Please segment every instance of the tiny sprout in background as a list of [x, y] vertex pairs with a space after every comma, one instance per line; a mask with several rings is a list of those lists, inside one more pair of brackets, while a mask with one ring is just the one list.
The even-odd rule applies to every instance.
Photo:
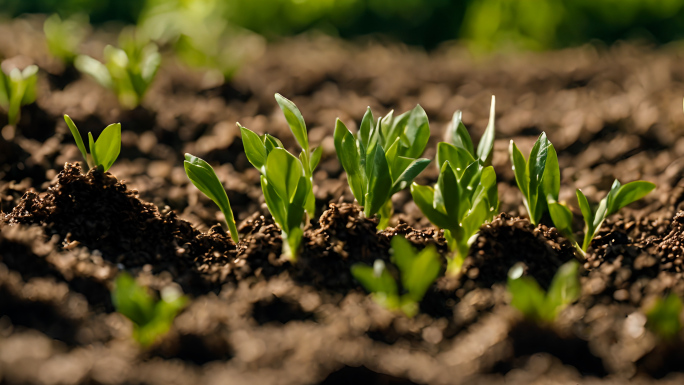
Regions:
[[138, 106], [155, 77], [161, 62], [161, 56], [155, 43], [139, 37], [126, 28], [121, 34], [119, 41], [121, 48], [117, 48], [110, 45], [105, 46], [104, 52], [105, 64], [89, 56], [81, 55], [76, 57], [74, 64], [79, 71], [89, 75], [104, 87], [110, 89], [116, 94], [121, 106], [125, 108], [132, 109]]
[[0, 105], [6, 112], [8, 116], [8, 125], [15, 126], [20, 118], [20, 107], [33, 103], [36, 99], [37, 77], [38, 67], [35, 65], [30, 65], [21, 70], [15, 67], [5, 73], [6, 63], [4, 61], [0, 73]]
[[559, 313], [568, 305], [579, 299], [581, 288], [578, 274], [579, 262], [572, 260], [561, 266], [554, 276], [548, 292], [544, 291], [533, 277], [524, 276], [524, 265], [520, 263], [515, 264], [508, 272], [508, 290], [512, 297], [511, 305], [520, 311], [526, 318], [536, 322], [553, 322]]
[[83, 157], [89, 169], [96, 168], [103, 172], [108, 171], [118, 157], [121, 146], [121, 123], [109, 124], [101, 133], [96, 141], [94, 140], [91, 132], [88, 133], [89, 145], [90, 153], [87, 152], [81, 136], [75, 124], [68, 115], [64, 115], [64, 119], [76, 142], [77, 146]]
[[112, 301], [117, 311], [132, 321], [134, 325], [133, 337], [142, 347], [147, 347], [153, 344], [169, 331], [176, 316], [185, 306], [188, 300], [180, 291], [169, 287], [160, 291], [161, 299], [156, 301], [146, 288], [138, 285], [135, 279], [127, 273], [123, 272], [117, 277], [112, 295]]
[[683, 307], [681, 299], [675, 293], [671, 293], [666, 297], [656, 299], [650, 308], [646, 311], [647, 321], [646, 326], [664, 340], [669, 340], [678, 335], [682, 327], [680, 317]]
[[377, 259], [372, 267], [362, 264], [354, 264], [351, 269], [352, 274], [372, 296], [377, 303], [389, 310], [401, 310], [407, 317], [414, 317], [418, 312], [420, 302], [428, 289], [439, 275], [441, 268], [438, 254], [433, 245], [427, 247], [418, 253], [403, 236], [395, 236], [392, 240], [392, 260], [399, 270], [401, 278], [401, 285], [405, 293], [400, 295], [399, 287], [395, 279], [386, 268], [385, 263], [381, 260]]
[[364, 216], [369, 217], [377, 214], [379, 219], [377, 229], [382, 230], [387, 227], [393, 211], [391, 197], [411, 184], [416, 177], [429, 165], [430, 159], [418, 158], [423, 153], [429, 139], [430, 133], [428, 119], [424, 110], [418, 105], [413, 109], [395, 117], [392, 110], [386, 116], [375, 121], [371, 109], [368, 108], [362, 120], [358, 133], [354, 136], [341, 121], [337, 118], [334, 135], [334, 142], [337, 155], [346, 173], [350, 190], [359, 204], [364, 207]]
[[75, 14], [65, 19], [61, 19], [58, 14], [53, 14], [45, 20], [43, 27], [49, 51], [54, 57], [58, 58], [67, 64], [72, 64], [77, 55], [79, 46], [89, 32], [89, 19], [88, 15], [82, 14]]
[[236, 223], [234, 217], [227, 194], [214, 170], [208, 163], [201, 159], [190, 154], [185, 153], [184, 167], [186, 174], [190, 180], [201, 192], [212, 200], [217, 205], [224, 215], [233, 242], [237, 244], [239, 240]]

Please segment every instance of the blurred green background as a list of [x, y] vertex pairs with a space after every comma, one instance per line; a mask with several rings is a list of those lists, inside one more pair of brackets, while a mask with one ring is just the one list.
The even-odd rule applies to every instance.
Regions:
[[268, 38], [291, 35], [314, 29], [346, 38], [351, 38], [371, 34], [380, 34], [409, 44], [432, 48], [445, 41], [462, 39], [475, 51], [519, 49], [545, 50], [577, 45], [598, 40], [609, 44], [618, 40], [635, 38], [661, 44], [683, 38], [684, 32], [681, 27], [684, 22], [684, 1], [679, 0], [343, 0], [0, 0], [0, 11], [13, 18], [24, 13], [58, 13], [65, 17], [77, 12], [89, 14], [91, 23], [97, 25], [111, 20], [135, 24], [173, 9], [205, 8], [232, 24], [249, 29]]

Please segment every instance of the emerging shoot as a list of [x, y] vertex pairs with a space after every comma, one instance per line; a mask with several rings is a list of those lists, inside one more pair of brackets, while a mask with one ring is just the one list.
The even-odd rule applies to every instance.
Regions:
[[124, 272], [117, 277], [114, 289], [111, 294], [113, 303], [117, 311], [132, 321], [134, 325], [133, 338], [142, 346], [147, 348], [168, 332], [176, 316], [186, 305], [188, 299], [177, 290], [165, 289], [161, 291], [161, 300], [156, 300], [152, 297], [146, 288], [138, 285], [133, 277]]
[[285, 150], [279, 139], [267, 134], [260, 136], [239, 124], [246, 156], [248, 160], [261, 174], [261, 185], [269, 211], [282, 231], [283, 247], [283, 257], [295, 261], [299, 253], [303, 234], [303, 229], [307, 221], [307, 217], [313, 216], [315, 209], [315, 197], [313, 193], [312, 175], [321, 157], [322, 151], [320, 147], [312, 151], [309, 149], [308, 136], [304, 120], [299, 110], [292, 102], [276, 93], [276, 99], [296, 140], [302, 149], [298, 158]]
[[512, 297], [511, 305], [520, 311], [526, 318], [536, 322], [553, 322], [561, 311], [568, 305], [579, 299], [581, 292], [581, 287], [578, 274], [579, 264], [576, 260], [572, 260], [562, 265], [556, 273], [547, 292], [542, 289], [533, 277], [524, 276], [524, 265], [517, 263], [508, 272], [508, 290]]
[[53, 14], [45, 20], [43, 28], [50, 53], [64, 62], [71, 65], [77, 55], [78, 47], [87, 35], [89, 27], [89, 19], [87, 15], [83, 14], [75, 14], [65, 19], [61, 19], [58, 14]]
[[362, 264], [352, 265], [351, 272], [355, 279], [359, 281], [366, 290], [372, 294], [372, 298], [380, 305], [392, 311], [401, 310], [407, 317], [414, 317], [418, 312], [420, 303], [427, 290], [438, 276], [441, 269], [438, 253], [432, 245], [427, 247], [418, 253], [403, 236], [395, 236], [392, 240], [392, 260], [399, 270], [401, 278], [401, 284], [405, 294], [400, 294], [397, 282], [387, 269], [383, 261], [379, 259], [375, 261], [373, 267]]
[[101, 133], [96, 141], [94, 140], [91, 132], [88, 133], [89, 145], [90, 153], [87, 152], [84, 143], [78, 130], [75, 124], [68, 115], [64, 115], [64, 119], [76, 142], [77, 146], [81, 153], [89, 169], [96, 168], [103, 172], [108, 171], [119, 155], [121, 146], [121, 123], [109, 124]]
[[214, 170], [208, 163], [201, 159], [190, 154], [185, 153], [184, 167], [186, 174], [190, 180], [201, 192], [212, 200], [219, 208], [223, 214], [229, 229], [232, 241], [237, 244], [239, 239], [236, 223], [234, 217], [227, 194]]

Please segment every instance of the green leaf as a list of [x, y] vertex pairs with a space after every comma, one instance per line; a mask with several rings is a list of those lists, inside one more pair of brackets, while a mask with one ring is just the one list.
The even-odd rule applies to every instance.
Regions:
[[459, 208], [461, 201], [459, 187], [456, 175], [451, 167], [449, 162], [445, 162], [441, 169], [435, 189], [433, 208], [440, 211], [441, 211], [448, 216], [460, 221]]
[[376, 146], [373, 156], [368, 174], [368, 188], [365, 200], [366, 206], [364, 207], [366, 216], [369, 217], [378, 212], [378, 211], [390, 197], [392, 182], [384, 151], [381, 146]]
[[436, 157], [437, 165], [441, 171], [444, 162], [449, 161], [457, 173], [461, 174], [466, 167], [475, 161], [473, 157], [466, 149], [460, 148], [445, 142], [440, 142], [437, 146], [437, 152]]
[[105, 172], [111, 167], [119, 155], [121, 146], [121, 124], [119, 123], [108, 125], [102, 132], [95, 143], [95, 150], [91, 149], [91, 152], [96, 150], [97, 156], [96, 165], [101, 166]]
[[282, 200], [274, 188], [268, 181], [266, 177], [262, 175], [260, 179], [262, 190], [268, 209], [275, 221], [281, 229], [286, 229], [288, 224], [287, 219], [288, 218], [287, 211], [287, 203]]
[[79, 131], [75, 124], [69, 116], [65, 114], [64, 119], [69, 129], [73, 136], [77, 146], [82, 155], [85, 162], [88, 163], [88, 158], [86, 149], [83, 141]]
[[98, 159], [99, 159], [97, 153], [97, 149], [95, 145], [95, 140], [94, 140], [91, 132], [89, 132], [88, 135], [89, 143], [89, 147], [91, 156], [93, 159], [94, 165], [96, 166], [101, 164]]
[[368, 147], [374, 126], [374, 118], [370, 107], [368, 107], [362, 119], [359, 129], [358, 137], [362, 147], [365, 154], [365, 148], [369, 148]]
[[287, 208], [287, 227], [288, 231], [291, 229], [297, 228], [301, 226], [304, 218], [305, 207], [309, 196], [311, 196], [310, 192], [311, 190], [311, 183], [309, 179], [304, 176], [300, 177], [294, 197], [291, 203]]
[[[453, 115], [449, 128], [450, 137], [449, 140], [453, 146], [465, 150], [474, 160], [475, 153], [471, 137], [462, 121], [462, 112], [458, 109]], [[438, 149], [440, 144], [439, 142]], [[440, 168], [441, 164], [439, 164]]]
[[313, 172], [315, 170], [319, 163], [321, 159], [322, 153], [322, 147], [320, 146], [316, 148], [312, 151], [312, 153], [311, 158], [309, 164], [310, 170]]
[[560, 186], [560, 171], [556, 152], [554, 147], [549, 141], [547, 158], [542, 179], [542, 191], [547, 200], [551, 199], [557, 201], [559, 196]]
[[616, 212], [622, 208], [642, 198], [656, 188], [655, 184], [645, 181], [634, 181], [621, 186], [611, 201], [608, 210], [607, 215], [610, 215]]
[[534, 278], [523, 276], [524, 268], [521, 263], [517, 263], [509, 270], [508, 277], [508, 290], [511, 295], [511, 305], [523, 314], [528, 319], [538, 320], [542, 318], [540, 311], [544, 310], [545, 302], [545, 293]]
[[273, 149], [278, 148], [284, 148], [282, 142], [278, 139], [268, 134], [264, 134], [262, 138], [262, 140], [267, 151], [267, 154], [271, 152]]
[[545, 206], [537, 203], [541, 201], [545, 204], [546, 198], [545, 196], [539, 196], [540, 189], [548, 155], [549, 143], [544, 132], [542, 133], [535, 143], [531, 151], [527, 166], [527, 172], [529, 176], [529, 208], [533, 208], [533, 212], [531, 213], [531, 217], [534, 216], [532, 223], [537, 224], [543, 213], [539, 209]]
[[364, 170], [361, 166], [359, 152], [356, 140], [343, 123], [338, 118], [336, 125], [334, 135], [334, 143], [338, 157], [347, 175], [348, 182], [351, 190], [360, 205], [364, 205], [365, 201], [365, 191], [366, 179]]
[[492, 219], [499, 207], [498, 191], [497, 187], [496, 174], [494, 168], [491, 166], [487, 166], [482, 170], [481, 174], [480, 183], [483, 188], [485, 193], [487, 197], [487, 201], [489, 205], [489, 213], [488, 218]]
[[566, 206], [555, 201], [549, 201], [548, 204], [549, 212], [554, 225], [562, 235], [574, 242], [574, 238], [572, 228], [572, 220], [573, 218], [572, 213]]
[[411, 160], [403, 157], [399, 157], [400, 160], [407, 160], [412, 162], [408, 165], [394, 182], [390, 192], [390, 196], [403, 189], [409, 186], [413, 181], [429, 164], [431, 160], [422, 158], [421, 159]]
[[303, 171], [301, 163], [298, 159], [284, 149], [278, 148], [274, 148], [268, 155], [266, 163], [266, 177], [269, 183], [281, 199], [288, 204], [292, 202], [300, 179], [303, 175]]
[[582, 250], [586, 252], [595, 234], [595, 229], [594, 224], [595, 218], [588, 201], [586, 197], [581, 190], [577, 189], [576, 194], [580, 209], [584, 219], [585, 225], [584, 230], [585, 234], [582, 246]]
[[441, 268], [441, 264], [439, 260], [439, 255], [433, 245], [429, 245], [413, 257], [410, 269], [401, 269], [402, 285], [412, 300], [416, 302], [420, 302], [428, 289], [439, 275]]
[[495, 134], [495, 97], [496, 96], [492, 95], [489, 120], [488, 124], [482, 137], [478, 145], [477, 152], [478, 157], [484, 164], [488, 165], [491, 161], [493, 148], [494, 144]]
[[509, 147], [509, 152], [517, 184], [523, 196], [523, 199], [531, 220], [533, 216], [530, 211], [529, 200], [529, 176], [527, 172], [527, 165], [524, 156], [511, 139]]
[[435, 209], [433, 205], [435, 192], [433, 188], [429, 186], [424, 186], [413, 183], [411, 186], [411, 193], [414, 201], [421, 211], [430, 221], [434, 225], [443, 229], [448, 229], [458, 225], [458, 218], [453, 218]]
[[391, 239], [392, 255], [392, 260], [397, 266], [402, 274], [402, 279], [403, 277], [404, 271], [409, 271], [412, 267], [413, 261], [417, 253], [416, 249], [412, 245], [409, 241], [402, 236], [396, 235]]
[[256, 133], [244, 127], [238, 123], [241, 133], [245, 154], [249, 162], [258, 170], [263, 174], [266, 170], [264, 168], [268, 154], [263, 141]]
[[277, 102], [284, 114], [287, 122], [300, 147], [308, 153], [309, 149], [308, 137], [305, 123], [302, 114], [293, 102], [276, 93], [275, 98]]
[[680, 317], [683, 307], [681, 299], [675, 293], [671, 293], [664, 299], [658, 298], [652, 306], [646, 313], [647, 317], [647, 322], [646, 326], [657, 334], [661, 338], [665, 340], [670, 340], [678, 335], [682, 328]]
[[407, 146], [405, 151], [399, 155], [409, 158], [418, 158], [424, 151], [429, 139], [430, 133], [428, 118], [423, 108], [418, 104], [410, 113], [407, 121], [406, 128], [401, 136], [402, 141], [405, 146]]
[[384, 261], [377, 259], [372, 267], [362, 264], [354, 264], [351, 268], [351, 272], [355, 279], [360, 282], [363, 287], [369, 292], [375, 294], [382, 294], [387, 298], [398, 297], [398, 288], [395, 280], [387, 270], [383, 262]]
[[581, 287], [578, 275], [579, 264], [576, 260], [572, 260], [562, 265], [556, 273], [550, 285], [546, 300], [544, 318], [548, 321], [554, 320], [560, 311], [568, 305], [579, 299], [581, 292]]
[[97, 60], [85, 55], [78, 55], [74, 61], [74, 65], [79, 71], [92, 77], [102, 86], [109, 89], [114, 89], [114, 83], [109, 71], [105, 65]]
[[236, 224], [227, 194], [213, 168], [205, 161], [186, 152], [185, 156], [184, 167], [186, 174], [192, 183], [204, 194], [208, 197], [219, 207], [225, 218], [233, 242], [237, 244], [239, 240]]

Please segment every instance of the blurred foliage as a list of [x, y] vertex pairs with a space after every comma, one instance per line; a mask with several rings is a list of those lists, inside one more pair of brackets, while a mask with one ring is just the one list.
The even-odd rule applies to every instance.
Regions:
[[[317, 29], [346, 38], [369, 34], [384, 34], [410, 44], [433, 47], [443, 41], [462, 38], [475, 50], [484, 51], [513, 48], [534, 49], [547, 49], [575, 45], [597, 39], [608, 43], [627, 38], [645, 38], [658, 43], [664, 43], [684, 37], [684, 31], [680, 26], [684, 21], [684, 2], [680, 0], [435, 0], [427, 1], [409, 0], [186, 0], [0, 0], [0, 9], [11, 17], [24, 13], [57, 13], [64, 17], [76, 12], [87, 13], [94, 24], [112, 20], [128, 23], [150, 20], [164, 24], [165, 28], [190, 30], [183, 25], [193, 25], [199, 32], [192, 38], [196, 44], [203, 41], [202, 36], [223, 36], [224, 23], [248, 29], [268, 37], [296, 34], [311, 29]], [[154, 13], [165, 7], [169, 9], [183, 9], [184, 13], [175, 15]], [[211, 21], [206, 24], [196, 23], [199, 16]], [[211, 35], [201, 34], [209, 30], [213, 30]]]

